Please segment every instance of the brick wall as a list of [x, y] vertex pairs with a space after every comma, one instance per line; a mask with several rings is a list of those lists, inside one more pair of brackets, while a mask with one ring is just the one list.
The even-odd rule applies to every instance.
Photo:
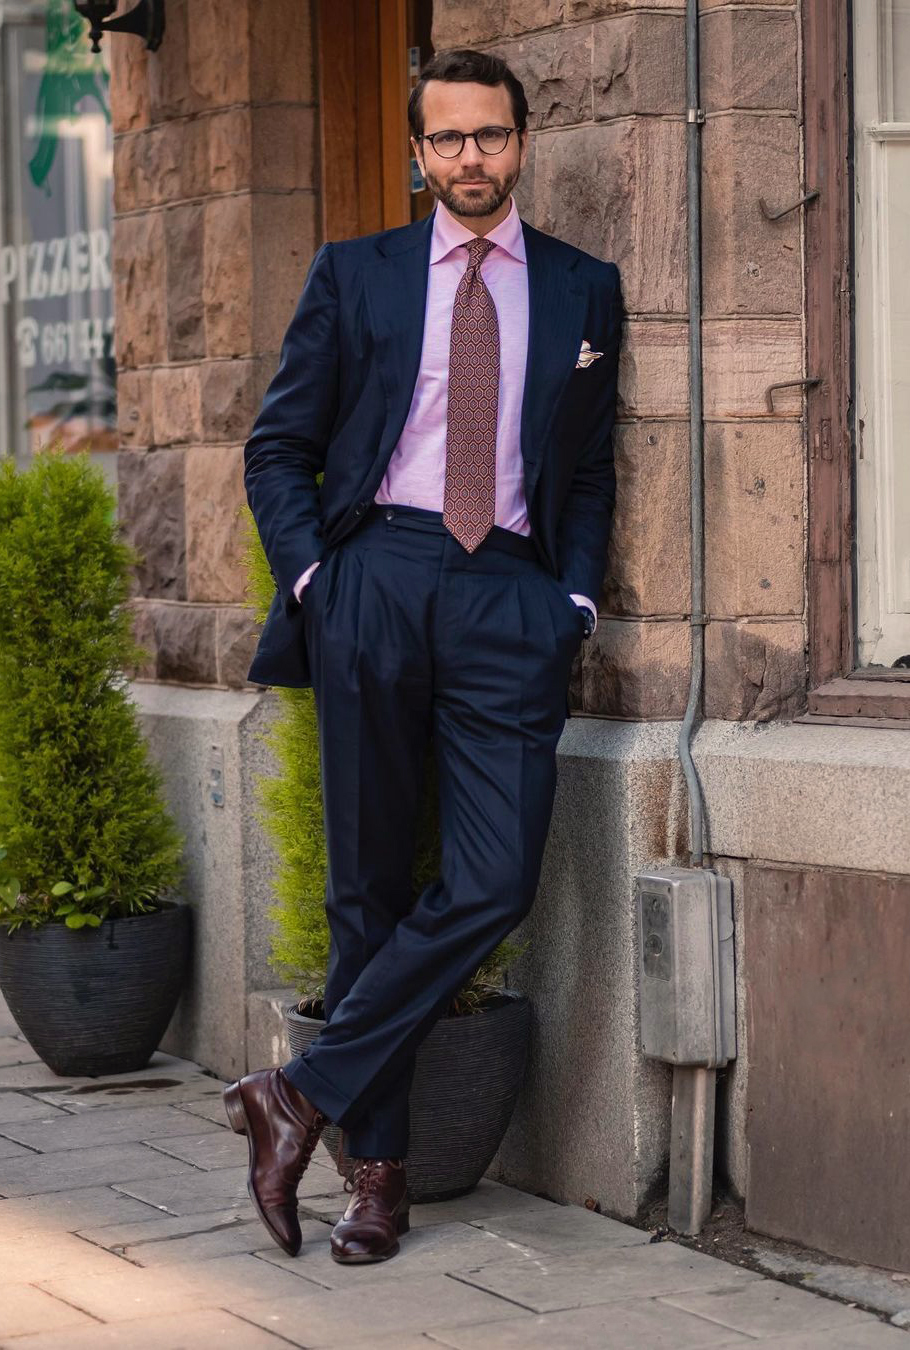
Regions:
[[280, 344], [317, 242], [316, 125], [310, 6], [297, 0], [229, 3], [224, 0], [168, 0], [166, 37], [157, 53], [147, 53], [136, 38], [105, 38], [111, 44], [115, 194], [114, 261], [118, 376], [120, 517], [144, 558], [136, 583], [137, 637], [153, 655], [141, 675], [162, 680], [241, 687], [255, 642], [252, 621], [244, 605], [238, 509], [244, 501], [241, 451], [278, 358]]
[[[688, 322], [684, 6], [681, 0], [661, 0], [646, 7], [627, 0], [436, 0], [433, 31], [434, 47], [474, 46], [501, 54], [522, 79], [531, 109], [531, 152], [516, 194], [525, 219], [620, 267], [627, 313], [616, 434], [618, 497], [613, 543], [597, 633], [576, 667], [572, 701], [578, 711], [630, 718], [677, 718], [685, 711], [689, 677]], [[760, 196], [775, 210], [800, 197], [797, 10], [790, 4], [715, 4], [701, 5], [702, 224], [706, 530], [706, 714], [731, 719], [791, 716], [804, 705], [804, 453], [799, 390], [778, 392], [773, 415], [766, 408], [766, 385], [803, 376], [800, 211], [770, 223], [757, 205]]]

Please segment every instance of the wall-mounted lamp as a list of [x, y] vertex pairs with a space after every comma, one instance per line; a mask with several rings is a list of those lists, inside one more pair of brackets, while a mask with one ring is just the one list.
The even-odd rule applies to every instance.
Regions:
[[91, 24], [89, 35], [93, 52], [100, 52], [100, 40], [105, 32], [123, 32], [135, 34], [144, 38], [146, 47], [154, 52], [160, 46], [165, 28], [164, 0], [141, 0], [129, 11], [115, 18], [109, 18], [117, 8], [117, 0], [89, 0], [82, 2], [74, 0], [75, 9]]

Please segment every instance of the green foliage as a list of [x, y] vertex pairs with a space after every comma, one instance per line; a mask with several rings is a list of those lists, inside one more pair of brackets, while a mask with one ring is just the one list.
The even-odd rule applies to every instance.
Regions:
[[[260, 819], [275, 847], [279, 864], [272, 884], [277, 903], [268, 912], [275, 925], [272, 936], [271, 963], [281, 977], [293, 982], [306, 1001], [321, 999], [324, 993], [330, 938], [325, 910], [326, 860], [317, 719], [313, 690], [277, 687], [278, 713], [264, 738], [278, 765], [278, 776], [259, 780]], [[430, 743], [417, 833], [412, 900], [439, 874], [441, 851], [436, 767]], [[467, 985], [453, 999], [450, 1011], [453, 1015], [478, 1011], [503, 981], [505, 967], [527, 947], [506, 939], [489, 955]], [[264, 621], [275, 592], [274, 583], [251, 512], [245, 507], [245, 561], [248, 580], [247, 596], [258, 622]]]
[[105, 917], [143, 912], [180, 879], [182, 840], [164, 805], [160, 776], [149, 760], [146, 743], [122, 672], [143, 658], [133, 640], [127, 600], [135, 554], [119, 534], [115, 496], [87, 454], [70, 455], [55, 446], [38, 454], [27, 472], [18, 472], [11, 458], [0, 462], [0, 867], [0, 924], [9, 930], [61, 920], [69, 927], [98, 926]]

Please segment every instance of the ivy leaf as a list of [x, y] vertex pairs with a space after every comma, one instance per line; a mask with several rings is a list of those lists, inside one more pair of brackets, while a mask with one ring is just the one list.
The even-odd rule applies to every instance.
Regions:
[[51, 888], [51, 894], [54, 896], [60, 896], [68, 893], [72, 891], [73, 887], [71, 883], [64, 881], [60, 881]]

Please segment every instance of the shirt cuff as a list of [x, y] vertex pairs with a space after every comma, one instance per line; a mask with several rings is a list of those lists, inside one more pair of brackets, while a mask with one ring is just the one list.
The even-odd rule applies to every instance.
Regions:
[[304, 588], [308, 583], [313, 573], [318, 566], [321, 560], [317, 559], [314, 563], [310, 565], [297, 581], [293, 588], [295, 597], [299, 603], [301, 599], [302, 592]]
[[584, 595], [572, 593], [569, 597], [578, 605], [582, 605], [586, 607], [592, 612], [594, 619], [594, 626], [592, 633], [596, 631], [597, 621], [597, 611], [595, 603], [588, 597]]

